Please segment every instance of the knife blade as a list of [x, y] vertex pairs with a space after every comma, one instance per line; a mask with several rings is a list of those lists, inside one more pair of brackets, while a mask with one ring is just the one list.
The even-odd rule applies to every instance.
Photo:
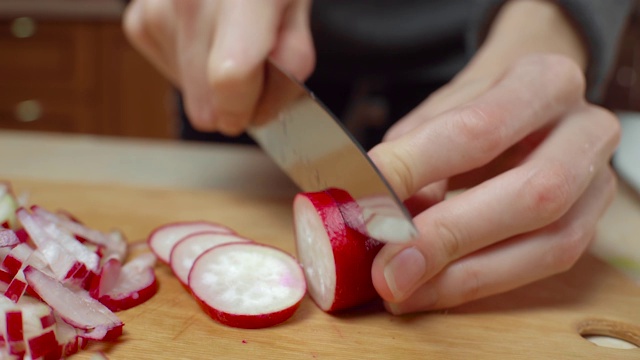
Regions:
[[417, 235], [417, 231], [407, 210], [362, 147], [337, 118], [304, 86], [271, 62], [267, 62], [265, 70], [265, 92], [257, 107], [252, 124], [247, 132], [303, 192], [321, 191], [331, 187], [340, 188], [351, 194], [361, 208], [369, 236], [381, 241], [397, 243], [409, 241]]

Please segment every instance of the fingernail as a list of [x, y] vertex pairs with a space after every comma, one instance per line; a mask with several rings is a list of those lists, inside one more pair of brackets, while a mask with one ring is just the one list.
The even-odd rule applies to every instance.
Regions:
[[402, 313], [400, 310], [399, 306], [396, 303], [384, 302], [384, 306], [386, 310], [390, 313], [394, 315], [401, 315]]
[[395, 299], [402, 299], [408, 292], [412, 290], [425, 273], [426, 269], [426, 262], [421, 252], [416, 247], [411, 247], [403, 250], [394, 256], [385, 267], [384, 272], [384, 277], [391, 292]]

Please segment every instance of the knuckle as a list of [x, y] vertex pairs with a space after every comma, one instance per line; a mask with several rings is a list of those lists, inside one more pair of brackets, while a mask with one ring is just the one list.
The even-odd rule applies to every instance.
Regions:
[[129, 40], [135, 43], [139, 43], [142, 39], [146, 37], [148, 33], [147, 28], [144, 21], [143, 12], [139, 11], [136, 7], [142, 6], [141, 3], [142, 0], [134, 0], [127, 8], [123, 15], [122, 22], [122, 26], [125, 34]]
[[607, 143], [612, 150], [618, 145], [621, 139], [621, 125], [617, 116], [609, 110], [600, 106], [589, 104], [586, 107], [588, 112], [590, 113], [594, 123], [598, 124], [598, 133], [603, 140]]
[[447, 263], [460, 257], [463, 248], [462, 239], [463, 238], [447, 220], [443, 219], [435, 219], [433, 224], [437, 241], [438, 241], [443, 259], [443, 263]]
[[457, 303], [466, 303], [478, 299], [482, 296], [482, 292], [483, 286], [482, 286], [480, 270], [478, 268], [470, 266], [464, 266], [462, 276], [462, 284], [463, 290]]
[[453, 119], [450, 123], [453, 128], [454, 133], [459, 134], [460, 141], [472, 144], [473, 151], [469, 151], [469, 155], [481, 162], [487, 161], [491, 158], [503, 148], [508, 140], [505, 135], [503, 118], [497, 114], [489, 116], [480, 106], [466, 106], [454, 111], [452, 115]]
[[234, 87], [246, 81], [249, 75], [247, 70], [241, 68], [237, 62], [233, 61], [227, 61], [219, 64], [210, 65], [207, 70], [207, 80], [212, 89], [221, 90]]
[[528, 194], [526, 200], [528, 209], [532, 214], [534, 218], [537, 218], [547, 223], [557, 219], [561, 216], [568, 210], [572, 203], [572, 194], [573, 174], [570, 168], [564, 163], [549, 161], [542, 170], [535, 171], [523, 184], [523, 193]]
[[548, 53], [544, 53], [525, 56], [521, 61], [527, 67], [534, 67], [538, 71], [532, 72], [539, 76], [544, 76], [543, 80], [546, 84], [550, 84], [549, 89], [558, 89], [559, 93], [559, 99], [569, 102], [576, 101], [583, 98], [586, 90], [586, 78], [584, 72], [576, 62], [565, 55]]
[[397, 142], [386, 142], [379, 144], [370, 150], [369, 154], [380, 170], [388, 180], [391, 186], [398, 195], [401, 200], [405, 200], [411, 194], [413, 194], [416, 185], [414, 179], [414, 167], [411, 160], [411, 155], [409, 151], [405, 150], [403, 146], [397, 144]]
[[561, 236], [553, 248], [551, 253], [549, 266], [557, 272], [564, 272], [571, 269], [583, 254], [593, 235], [594, 230], [581, 224], [573, 223], [565, 228], [561, 233]]

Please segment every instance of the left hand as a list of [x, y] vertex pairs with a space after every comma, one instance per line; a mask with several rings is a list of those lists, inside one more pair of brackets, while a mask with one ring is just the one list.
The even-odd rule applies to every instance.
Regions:
[[[373, 284], [386, 302], [388, 310], [395, 314], [452, 307], [469, 301], [510, 290], [569, 269], [586, 250], [596, 230], [596, 224], [613, 197], [616, 182], [608, 163], [619, 141], [620, 131], [617, 119], [608, 111], [587, 103], [584, 97], [585, 81], [581, 68], [567, 57], [559, 55], [526, 55], [498, 77], [467, 81], [464, 76], [433, 95], [389, 132], [386, 141], [371, 150], [369, 154], [414, 215], [420, 237], [407, 244], [387, 244], [378, 255], [372, 269]], [[468, 190], [444, 201], [445, 190], [463, 185]]]

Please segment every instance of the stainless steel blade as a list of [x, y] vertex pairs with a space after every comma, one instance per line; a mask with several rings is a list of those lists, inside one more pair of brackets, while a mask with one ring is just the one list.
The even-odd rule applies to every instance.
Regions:
[[330, 187], [340, 188], [349, 192], [362, 208], [369, 236], [385, 242], [404, 242], [416, 237], [417, 231], [408, 212], [361, 146], [346, 129], [314, 96], [309, 90], [269, 62], [266, 68], [267, 77], [265, 94], [257, 109], [254, 124], [247, 132], [304, 192], [320, 191]]

